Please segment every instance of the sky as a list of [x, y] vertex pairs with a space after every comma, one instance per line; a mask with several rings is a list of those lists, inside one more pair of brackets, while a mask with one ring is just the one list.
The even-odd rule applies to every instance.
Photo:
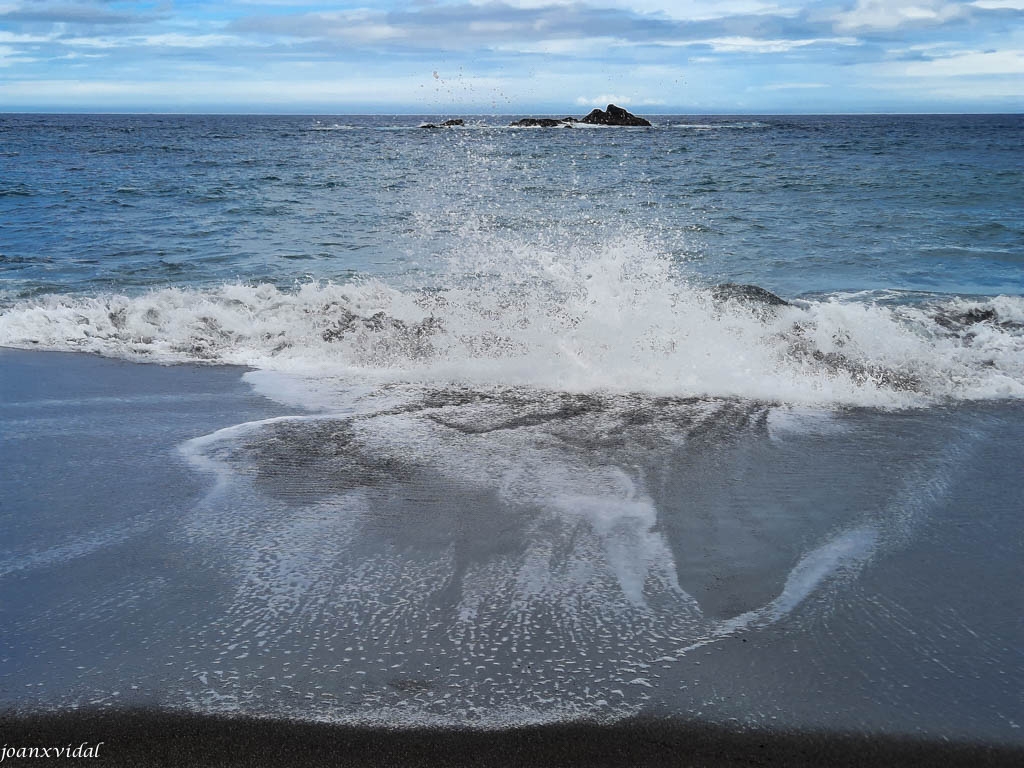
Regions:
[[489, 114], [580, 114], [612, 102], [639, 113], [1024, 112], [1024, 0], [828, 0], [821, 2], [782, 0], [410, 0], [317, 3], [306, 0], [265, 0], [122, 2], [114, 0], [0, 0], [0, 111], [71, 111]]

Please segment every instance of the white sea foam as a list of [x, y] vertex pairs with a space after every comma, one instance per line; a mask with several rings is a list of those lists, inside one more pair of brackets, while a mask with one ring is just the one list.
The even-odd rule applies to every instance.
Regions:
[[517, 385], [564, 391], [626, 391], [668, 395], [739, 397], [811, 405], [853, 404], [898, 407], [951, 399], [1024, 397], [1024, 298], [1004, 296], [979, 300], [954, 299], [899, 305], [863, 297], [839, 296], [774, 308], [718, 298], [639, 237], [624, 236], [595, 245], [489, 240], [465, 245], [428, 287], [401, 288], [371, 279], [346, 284], [308, 283], [286, 291], [267, 284], [228, 284], [210, 289], [169, 288], [135, 296], [51, 295], [8, 303], [0, 316], [0, 345], [88, 352], [165, 363], [199, 361], [245, 365], [268, 371], [373, 382], [453, 383], [474, 386]]
[[[234, 487], [214, 489], [181, 527], [195, 547], [231, 550], [216, 560], [229, 564], [236, 588], [231, 604], [195, 645], [214, 649], [217, 659], [182, 660], [193, 679], [217, 662], [229, 675], [205, 678], [194, 705], [258, 708], [352, 723], [390, 706], [401, 724], [431, 722], [489, 727], [562, 718], [569, 703], [580, 717], [616, 717], [686, 680], [687, 668], [671, 662], [721, 640], [811, 613], [880, 554], [920, 526], [946, 497], [956, 461], [981, 437], [968, 434], [958, 449], [926, 462], [888, 506], [855, 512], [835, 530], [811, 542], [789, 563], [760, 565], [767, 578], [781, 577], [775, 594], [747, 595], [732, 615], [704, 606], [701, 526], [673, 539], [664, 524], [691, 511], [673, 489], [647, 474], [646, 456], [670, 463], [685, 454], [665, 454], [668, 437], [676, 434], [693, 457], [717, 442], [716, 428], [743, 423], [755, 434], [768, 407], [752, 403], [673, 400], [649, 411], [650, 423], [634, 411], [652, 398], [509, 392], [476, 398], [470, 390], [445, 397], [420, 389], [420, 401], [397, 399], [416, 387], [397, 387], [389, 404], [374, 412], [366, 401], [345, 414], [294, 416], [238, 425], [192, 440], [182, 449], [193, 462]], [[244, 660], [254, 654], [289, 659], [311, 675], [281, 686], [282, 692], [304, 691], [304, 698], [259, 694], [253, 683], [267, 677]], [[727, 579], [734, 565], [726, 558], [710, 565]], [[788, 408], [783, 424], [803, 417], [802, 409]], [[711, 531], [730, 517], [707, 521]], [[600, 683], [575, 686], [566, 678]]]
[[335, 123], [327, 124], [317, 120], [314, 123], [309, 130], [316, 131], [348, 131], [355, 130], [358, 128], [355, 125]]
[[[249, 375], [261, 390], [332, 411], [239, 424], [189, 441], [181, 449], [196, 468], [212, 473], [218, 482], [176, 529], [190, 549], [207, 552], [233, 587], [226, 606], [169, 660], [185, 677], [184, 699], [203, 710], [232, 708], [347, 722], [371, 721], [377, 711], [392, 711], [392, 723], [496, 727], [564, 718], [570, 705], [574, 716], [609, 718], [636, 711], [687, 683], [696, 651], [770, 625], [788, 631], [824, 610], [863, 569], [914, 534], [948, 498], [957, 467], [985, 435], [968, 432], [938, 456], [922, 458], [895, 495], [854, 509], [777, 560], [770, 554], [784, 538], [786, 513], [757, 518], [746, 513], [760, 498], [724, 483], [716, 497], [730, 506], [691, 507], [708, 481], [703, 458], [739, 435], [767, 434], [779, 441], [842, 430], [850, 415], [821, 409], [716, 399], [655, 398], [633, 394], [577, 395], [540, 390], [433, 387], [419, 383], [353, 388], [347, 375], [287, 376], [263, 369]], [[767, 555], [742, 563], [744, 547], [715, 555], [718, 532], [740, 531], [752, 526]], [[732, 598], [719, 602], [708, 582], [709, 573]], [[764, 589], [749, 579], [752, 565], [774, 588]]]

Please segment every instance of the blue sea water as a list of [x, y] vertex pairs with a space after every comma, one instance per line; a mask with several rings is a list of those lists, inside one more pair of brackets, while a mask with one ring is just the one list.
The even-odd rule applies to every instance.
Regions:
[[352, 722], [489, 726], [650, 713], [773, 726], [876, 730], [1021, 744], [1020, 524], [1024, 363], [1024, 116], [653, 116], [653, 128], [509, 128], [512, 117], [467, 117], [465, 127], [428, 129], [417, 116], [0, 115], [0, 344], [0, 348], [1, 594], [0, 706], [107, 706], [125, 702]]
[[286, 286], [307, 279], [347, 280], [356, 275], [397, 276], [434, 271], [449, 250], [475, 247], [459, 237], [468, 221], [481, 233], [514, 233], [521, 241], [597, 243], [625, 232], [646, 238], [690, 275], [717, 281], [753, 282], [788, 296], [842, 290], [896, 290], [988, 295], [1021, 293], [1024, 191], [1024, 117], [1012, 116], [654, 117], [654, 129], [508, 129], [506, 117], [471, 118], [467, 129], [423, 130], [417, 117], [318, 117], [7, 115], [0, 118], [0, 212], [4, 225], [0, 266], [8, 299], [50, 292], [136, 292], [147, 287], [208, 286], [235, 279]]
[[[417, 117], [66, 116], [16, 115], [2, 118], [0, 343], [169, 361], [227, 362], [303, 372], [322, 364], [478, 381], [535, 384], [580, 390], [599, 388], [875, 404], [881, 369], [919, 380], [942, 378], [913, 388], [932, 398], [1020, 395], [1023, 243], [1021, 116], [657, 117], [653, 128], [511, 129], [508, 118], [470, 118], [465, 128], [427, 129]], [[814, 320], [795, 327], [721, 321], [708, 288], [721, 283], [750, 283], [804, 302]], [[792, 384], [744, 385], [734, 361], [751, 357], [757, 379], [781, 358]], [[854, 359], [860, 373], [833, 392], [834, 367], [808, 356], [832, 353]], [[351, 334], [351, 315], [389, 318]], [[549, 343], [560, 335], [573, 352]]]

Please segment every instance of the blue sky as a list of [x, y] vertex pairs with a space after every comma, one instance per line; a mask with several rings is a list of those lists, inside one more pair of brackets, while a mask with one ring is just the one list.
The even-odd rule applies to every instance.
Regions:
[[786, 0], [499, 0], [431, 0], [313, 3], [302, 0], [269, 0], [122, 2], [106, 0], [0, 0], [0, 110], [97, 111], [391, 113], [582, 113], [613, 101], [639, 113], [1024, 111], [1024, 0], [835, 0], [815, 3]]

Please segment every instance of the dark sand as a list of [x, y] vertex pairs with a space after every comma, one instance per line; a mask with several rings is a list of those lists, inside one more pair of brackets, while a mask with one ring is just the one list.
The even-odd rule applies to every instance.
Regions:
[[[347, 437], [345, 420], [286, 423], [235, 449], [236, 477], [258, 479], [204, 503], [214, 481], [178, 454], [176, 446], [220, 428], [295, 412], [257, 396], [232, 368], [136, 365], [87, 356], [0, 350], [0, 713], [0, 746], [11, 748], [104, 742], [100, 763], [132, 766], [501, 765], [821, 765], [1023, 765], [1020, 518], [1024, 411], [1018, 403], [996, 403], [906, 413], [851, 412], [835, 418], [838, 431], [806, 432], [800, 424], [777, 439], [746, 409], [723, 405], [705, 433], [692, 430], [684, 449], [665, 453], [623, 414], [597, 413], [596, 419], [618, 418], [630, 440], [593, 445], [585, 412], [578, 429], [551, 418], [534, 429], [567, 436], [564, 467], [587, 467], [572, 451], [613, 464], [645, 461], [660, 525], [649, 537], [667, 543], [656, 555], [700, 602], [709, 624], [763, 606], [796, 582], [794, 564], [839, 530], [874, 530], [878, 549], [863, 565], [812, 590], [790, 613], [690, 651], [674, 650], [700, 633], [655, 648], [659, 635], [621, 632], [604, 648], [591, 636], [560, 644], [526, 677], [510, 651], [489, 661], [490, 690], [441, 629], [429, 630], [429, 616], [452, 616], [459, 590], [441, 590], [409, 624], [379, 621], [356, 602], [338, 603], [348, 560], [402, 552], [360, 585], [371, 598], [396, 587], [395, 569], [430, 564], [436, 551], [458, 543], [458, 568], [537, 544], [512, 516], [497, 517], [495, 496], [436, 480], [434, 473], [349, 450], [347, 463], [335, 465], [333, 452]], [[499, 720], [504, 703], [531, 706], [554, 691], [567, 704], [591, 701], [591, 711], [609, 715], [638, 710], [646, 715], [611, 725], [575, 722], [514, 728]], [[486, 449], [524, 422], [517, 405], [507, 423], [501, 406], [453, 408], [443, 416]], [[357, 482], [381, 487], [357, 529], [306, 511]], [[469, 705], [498, 721], [499, 730], [399, 729], [407, 714], [448, 712], [455, 725]], [[252, 715], [286, 712], [305, 721], [174, 713], [190, 706], [215, 711], [225, 696], [228, 708]], [[235, 572], [253, 554], [291, 557], [293, 571], [256, 566]], [[428, 632], [421, 655], [391, 671], [408, 639]], [[293, 614], [267, 612], [278, 595], [301, 597]], [[497, 644], [505, 631], [486, 615], [475, 625]], [[685, 604], [666, 601], [657, 618], [668, 626]], [[564, 674], [554, 667], [570, 651], [579, 667]], [[310, 720], [365, 722], [364, 716], [383, 726], [325, 725]], [[366, 648], [350, 660], [343, 656], [354, 638]], [[310, 578], [301, 591], [292, 590], [293, 572]], [[626, 694], [597, 706], [618, 687]], [[454, 567], [439, 560], [434, 577]], [[650, 673], [630, 666], [646, 659]]]
[[[610, 725], [575, 723], [526, 727], [497, 731], [417, 730], [389, 730], [288, 721], [219, 717], [136, 710], [132, 711], [85, 711], [50, 714], [0, 716], [0, 742], [9, 746], [57, 746], [101, 743], [99, 764], [122, 766], [593, 766], [1003, 766], [1024, 765], [1024, 749], [916, 739], [812, 732], [733, 731], [714, 725], [642, 718]], [[41, 760], [7, 759], [4, 764], [40, 764]]]

